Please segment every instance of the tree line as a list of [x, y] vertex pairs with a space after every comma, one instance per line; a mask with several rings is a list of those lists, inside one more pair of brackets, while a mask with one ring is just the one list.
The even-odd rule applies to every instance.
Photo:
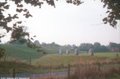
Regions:
[[120, 52], [120, 44], [115, 43], [111, 42], [110, 41], [109, 45], [104, 46], [106, 45], [102, 45], [98, 42], [93, 43], [95, 44], [87, 43], [82, 43], [79, 47], [78, 46], [79, 50], [83, 51], [87, 51], [92, 48], [94, 52], [111, 52], [109, 51], [114, 52]]
[[66, 50], [74, 51], [76, 48], [80, 53], [80, 51], [83, 52], [81, 51], [85, 52], [83, 51], [87, 52], [90, 50], [88, 49], [93, 49], [94, 52], [120, 52], [120, 43], [118, 43], [110, 42], [109, 45], [102, 45], [101, 43], [97, 42], [93, 43], [95, 44], [89, 43], [82, 43], [78, 46], [74, 45], [61, 45], [57, 44], [54, 42], [52, 43], [48, 43], [50, 44], [44, 43], [40, 44], [40, 46], [46, 50], [48, 50], [52, 52], [54, 52], [52, 51], [56, 52], [60, 49], [64, 52], [66, 52]]

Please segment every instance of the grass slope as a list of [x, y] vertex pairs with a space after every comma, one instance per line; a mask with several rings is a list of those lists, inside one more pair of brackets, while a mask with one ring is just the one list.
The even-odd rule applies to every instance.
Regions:
[[16, 58], [22, 60], [29, 60], [31, 57], [31, 59], [35, 59], [41, 57], [42, 55], [42, 53], [40, 52], [38, 52], [34, 49], [28, 47], [24, 45], [14, 44], [3, 44], [5, 45], [0, 45], [0, 47], [5, 48], [6, 51], [5, 56], [6, 54], [6, 58]]

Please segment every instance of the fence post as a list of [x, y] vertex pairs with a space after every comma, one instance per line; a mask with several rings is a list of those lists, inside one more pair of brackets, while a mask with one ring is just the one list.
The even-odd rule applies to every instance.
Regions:
[[70, 64], [68, 64], [68, 79], [70, 79]]
[[50, 65], [46, 68], [48, 68], [48, 74], [47, 78], [50, 79], [51, 79], [52, 76], [51, 71], [51, 65]]
[[31, 60], [32, 62], [31, 55], [29, 59], [29, 63], [31, 66]]
[[100, 79], [102, 71], [101, 70], [101, 65], [99, 61], [97, 64], [99, 73], [98, 76]]
[[97, 63], [98, 66], [98, 70], [101, 71], [101, 65], [98, 61], [98, 65]]
[[12, 75], [12, 76], [14, 79], [16, 75], [16, 71], [15, 68], [13, 68]]
[[6, 53], [4, 57], [4, 63], [6, 60]]

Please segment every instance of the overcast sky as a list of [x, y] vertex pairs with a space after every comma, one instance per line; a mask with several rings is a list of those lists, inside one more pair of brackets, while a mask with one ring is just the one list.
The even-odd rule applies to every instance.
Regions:
[[101, 42], [99, 43], [106, 45], [110, 43], [108, 42], [113, 42], [120, 43], [120, 23], [119, 26], [117, 29], [111, 27], [111, 26], [103, 24], [102, 20], [106, 15], [106, 11], [105, 7], [103, 10], [103, 4], [99, 1], [101, 0], [83, 0], [85, 1], [82, 5], [78, 6], [72, 5], [73, 4], [68, 4], [62, 0], [58, 0], [60, 1], [56, 2], [56, 8], [46, 5], [48, 4], [43, 5], [41, 9], [35, 8], [29, 8], [29, 5], [28, 7], [33, 15], [33, 17], [27, 20], [25, 24], [28, 26], [28, 30], [32, 35], [36, 35], [38, 37], [34, 38], [40, 41], [40, 43], [43, 42], [49, 43], [53, 42], [57, 43], [61, 45], [69, 44], [73, 44], [80, 45], [80, 43], [88, 43]]

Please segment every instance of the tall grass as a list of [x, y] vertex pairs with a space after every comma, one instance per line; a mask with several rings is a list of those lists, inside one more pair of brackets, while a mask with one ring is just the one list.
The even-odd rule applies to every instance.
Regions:
[[81, 64], [81, 63], [75, 67], [74, 71], [74, 75], [73, 73], [69, 78], [72, 79], [108, 79], [110, 77], [114, 76], [115, 74], [120, 75], [120, 58], [116, 58], [112, 59], [110, 61], [110, 59], [98, 61], [93, 61], [95, 62], [92, 61], [91, 63], [90, 59], [88, 63]]

